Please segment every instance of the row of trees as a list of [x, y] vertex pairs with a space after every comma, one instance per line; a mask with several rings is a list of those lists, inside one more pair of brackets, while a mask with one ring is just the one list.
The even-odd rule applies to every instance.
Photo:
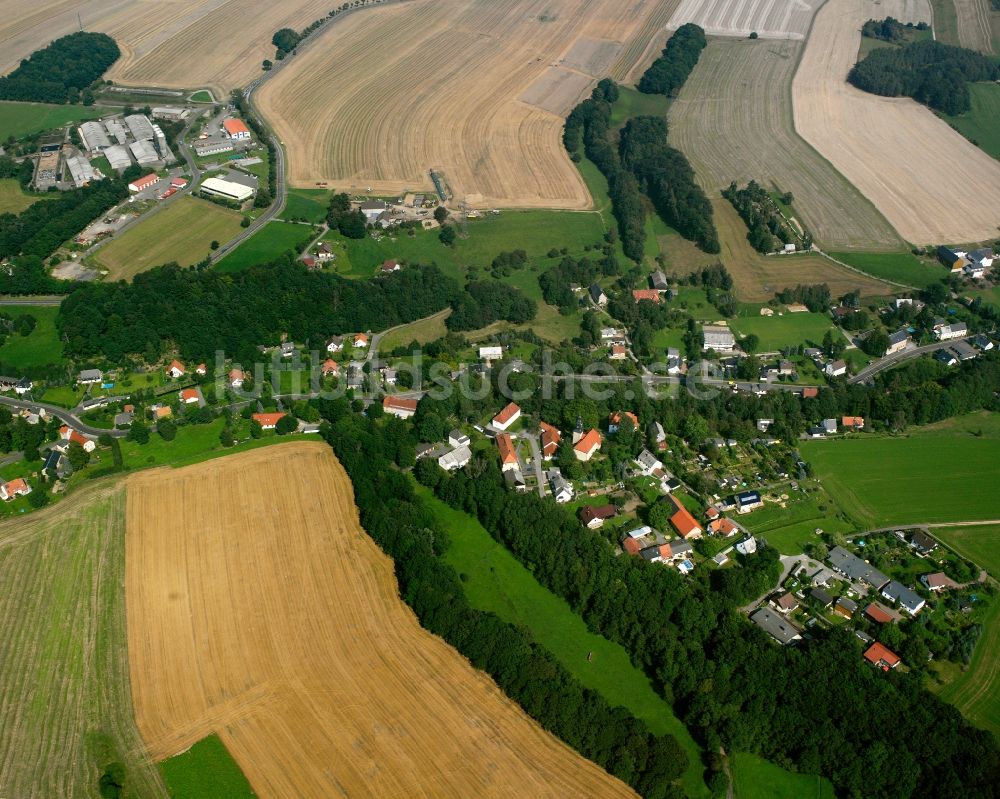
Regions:
[[707, 45], [704, 30], [694, 23], [688, 23], [678, 28], [668, 41], [662, 53], [650, 66], [641, 77], [637, 87], [642, 93], [655, 93], [673, 96], [679, 91], [699, 60], [701, 52]]
[[928, 30], [930, 26], [926, 22], [921, 22], [915, 25], [911, 23], [903, 23], [890, 16], [881, 21], [872, 19], [864, 23], [861, 35], [893, 43], [900, 43], [906, 41], [910, 32]]
[[620, 151], [622, 165], [637, 179], [640, 188], [650, 199], [661, 218], [688, 239], [693, 241], [705, 252], [717, 254], [720, 250], [717, 233], [713, 222], [711, 203], [695, 180], [694, 170], [681, 152], [667, 145], [667, 124], [665, 118], [652, 116], [640, 116], [629, 120], [621, 132]]
[[[57, 39], [44, 48], [35, 52], [6, 77], [0, 78], [0, 99], [55, 103], [74, 103], [80, 100], [83, 92], [103, 75], [120, 56], [120, 50], [112, 37], [102, 33], [77, 32]], [[83, 98], [92, 102], [92, 97]]]
[[932, 40], [911, 43], [899, 48], [876, 48], [851, 69], [847, 80], [859, 89], [882, 96], [907, 96], [945, 114], [955, 115], [970, 111], [971, 103], [968, 83], [1000, 79], [1000, 65], [990, 57], [968, 49], [948, 45]]
[[796, 648], [780, 648], [735, 612], [736, 605], [775, 576], [776, 556], [765, 549], [744, 562], [747, 574], [721, 577], [702, 569], [684, 580], [673, 570], [628, 557], [617, 557], [600, 535], [584, 529], [564, 508], [531, 494], [513, 496], [504, 490], [499, 467], [491, 461], [478, 461], [452, 478], [436, 473], [429, 482], [436, 494], [450, 505], [476, 515], [493, 536], [551, 590], [564, 598], [592, 629], [623, 645], [649, 674], [656, 687], [677, 709], [692, 732], [710, 750], [751, 751], [804, 772], [825, 774], [844, 796], [863, 798], [926, 795], [990, 796], [1000, 774], [1000, 751], [990, 734], [972, 727], [960, 713], [923, 689], [919, 678], [908, 674], [875, 672], [861, 657], [862, 645], [848, 630], [813, 631], [811, 639]]
[[[352, 480], [363, 526], [380, 547], [393, 558], [401, 597], [411, 606], [425, 628], [449, 642], [496, 681], [503, 691], [546, 729], [649, 799], [664, 799], [683, 795], [673, 783], [687, 765], [686, 755], [672, 735], [656, 736], [622, 707], [610, 707], [601, 695], [584, 687], [523, 629], [470, 606], [457, 573], [440, 558], [449, 546], [448, 538], [430, 512], [415, 495], [411, 479], [396, 468], [397, 462], [412, 462], [413, 441], [410, 424], [394, 419], [369, 420], [352, 413], [346, 400], [320, 402], [321, 412], [330, 424], [325, 435]], [[425, 478], [440, 472], [435, 462], [423, 461], [420, 465]]]

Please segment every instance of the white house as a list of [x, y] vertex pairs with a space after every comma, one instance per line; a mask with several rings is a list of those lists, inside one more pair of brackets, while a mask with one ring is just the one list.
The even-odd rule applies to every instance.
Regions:
[[15, 392], [19, 395], [23, 395], [31, 391], [33, 384], [31, 380], [25, 377], [18, 380], [14, 387]]
[[735, 337], [728, 327], [723, 325], [705, 325], [703, 328], [704, 344], [703, 349], [721, 352], [732, 352], [735, 348]]
[[244, 371], [235, 368], [230, 370], [228, 377], [228, 383], [231, 388], [238, 389], [242, 387], [244, 382], [245, 376]]
[[448, 441], [449, 445], [456, 448], [470, 445], [470, 437], [462, 432], [461, 430], [455, 429], [449, 433]]
[[460, 469], [470, 462], [472, 455], [470, 447], [466, 446], [460, 446], [449, 452], [444, 454], [438, 458], [438, 463], [441, 468], [450, 471]]
[[848, 368], [846, 362], [842, 360], [836, 360], [827, 364], [824, 370], [827, 375], [833, 377], [842, 376], [846, 374]]
[[586, 462], [590, 460], [593, 456], [601, 448], [601, 437], [599, 431], [595, 429], [592, 429], [585, 434], [575, 443], [573, 448], [575, 457], [580, 461]]
[[418, 402], [417, 400], [386, 395], [383, 400], [383, 409], [385, 413], [404, 419], [410, 418], [415, 415]]
[[332, 336], [326, 344], [327, 353], [334, 353], [343, 351], [344, 347], [344, 336]]
[[963, 337], [968, 334], [968, 330], [967, 325], [963, 322], [955, 322], [957, 323], [943, 325], [935, 329], [935, 336], [940, 341], [950, 340]]
[[677, 375], [681, 373], [683, 366], [683, 359], [682, 359], [678, 348], [667, 348], [667, 369], [668, 375]]
[[520, 407], [515, 403], [511, 402], [496, 415], [492, 420], [491, 424], [496, 430], [505, 431], [511, 427], [520, 417], [521, 413]]
[[661, 461], [656, 458], [652, 453], [645, 449], [643, 449], [635, 460], [639, 470], [644, 476], [652, 476], [656, 471], [664, 469]]
[[571, 483], [562, 476], [559, 469], [551, 469], [548, 473], [548, 478], [550, 491], [555, 501], [560, 504], [568, 502], [572, 500], [574, 495]]
[[502, 359], [503, 355], [503, 350], [502, 346], [484, 346], [479, 348], [479, 358], [488, 363], [494, 360]]

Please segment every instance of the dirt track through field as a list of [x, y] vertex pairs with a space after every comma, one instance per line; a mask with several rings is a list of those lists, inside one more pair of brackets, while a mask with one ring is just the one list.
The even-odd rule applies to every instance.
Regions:
[[629, 789], [546, 733], [452, 648], [423, 629], [399, 597], [391, 562], [359, 527], [350, 481], [328, 447], [318, 443], [295, 443], [239, 454], [175, 471], [158, 470], [134, 476], [128, 484], [126, 581], [131, 668], [138, 726], [154, 756], [163, 759], [216, 730], [260, 797], [523, 797], [635, 796]]
[[623, 57], [639, 58], [644, 48], [633, 44], [654, 35], [657, 27], [645, 24], [661, 7], [652, 0], [418, 0], [374, 9], [347, 19], [322, 34], [322, 39], [266, 84], [257, 97], [262, 112], [275, 127], [288, 149], [292, 184], [309, 186], [319, 182], [350, 190], [394, 195], [406, 189], [433, 190], [429, 170], [440, 171], [456, 197], [476, 206], [587, 208], [592, 204], [586, 186], [561, 145], [562, 113], [576, 103], [613, 63], [618, 71]]
[[904, 21], [930, 20], [926, 0], [829, 0], [818, 13], [793, 85], [793, 110], [796, 129], [876, 206], [907, 241], [917, 244], [977, 241], [996, 237], [1000, 218], [1000, 164], [952, 129], [928, 109], [907, 98], [886, 98], [862, 92], [847, 84], [845, 79], [858, 54], [861, 26], [867, 19], [891, 16]]
[[13, 68], [23, 58], [58, 37], [79, 30], [78, 14], [85, 30], [109, 33], [117, 40], [123, 55], [105, 77], [126, 84], [184, 88], [213, 87], [220, 97], [259, 74], [263, 58], [273, 59], [272, 33], [286, 26], [299, 30], [339, 5], [328, 0], [169, 0], [16, 0], [0, 0], [0, 73]]
[[768, 188], [793, 192], [795, 213], [821, 245], [837, 250], [850, 249], [884, 250], [901, 248], [903, 244], [893, 229], [874, 207], [838, 172], [795, 132], [792, 118], [791, 83], [804, 43], [793, 41], [711, 40], [669, 112], [670, 142], [688, 156], [704, 189], [714, 197], [733, 180], [742, 185], [752, 179]]

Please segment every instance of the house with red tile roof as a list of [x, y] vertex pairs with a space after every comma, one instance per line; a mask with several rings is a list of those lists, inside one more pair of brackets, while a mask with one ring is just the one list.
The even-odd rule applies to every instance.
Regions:
[[898, 666], [901, 661], [899, 657], [881, 643], [875, 642], [864, 652], [864, 658], [870, 663], [887, 671]]
[[366, 333], [356, 333], [353, 340], [354, 347], [359, 348], [367, 348], [369, 343], [369, 339]]
[[160, 419], [172, 417], [172, 410], [170, 406], [166, 405], [159, 405], [157, 406], [152, 406], [150, 409], [154, 419], [158, 420]]
[[229, 386], [233, 388], [241, 388], [245, 379], [245, 375], [243, 371], [235, 368], [230, 370], [228, 377]]
[[207, 367], [205, 363], [199, 363], [195, 369], [195, 373], [199, 376], [203, 376], [207, 374]]
[[200, 399], [198, 390], [193, 388], [189, 388], [181, 391], [179, 395], [181, 402], [187, 404], [198, 403]]
[[417, 409], [418, 401], [417, 400], [386, 395], [383, 400], [383, 408], [384, 412], [398, 417], [403, 419], [410, 418], [415, 415]]
[[671, 523], [675, 528], [680, 536], [685, 539], [701, 537], [703, 530], [692, 514], [677, 500], [670, 495], [669, 500], [675, 505], [675, 512], [670, 518]]
[[627, 535], [622, 542], [622, 548], [625, 553], [635, 556], [639, 554], [643, 547], [643, 543], [638, 539]]
[[885, 624], [899, 620], [898, 614], [878, 602], [871, 602], [864, 610], [865, 615], [873, 621], [880, 624]]
[[584, 462], [588, 462], [601, 447], [601, 434], [595, 429], [591, 429], [578, 440], [574, 445], [574, 454], [577, 459]]
[[96, 443], [91, 439], [87, 438], [77, 431], [63, 424], [60, 429], [60, 437], [64, 440], [77, 443], [87, 452], [93, 452], [96, 448]]
[[339, 371], [339, 365], [332, 359], [326, 359], [322, 365], [321, 372], [323, 376], [337, 375]]
[[494, 428], [501, 431], [505, 431], [519, 419], [521, 414], [521, 409], [516, 403], [511, 402], [506, 406], [492, 419], [491, 424]]
[[242, 120], [237, 118], [228, 118], [223, 120], [223, 128], [227, 137], [233, 139], [251, 139], [250, 130]]
[[841, 426], [846, 429], [860, 430], [864, 428], [865, 424], [864, 417], [848, 416], [842, 417]]
[[613, 433], [618, 430], [622, 422], [623, 418], [628, 418], [632, 423], [634, 429], [639, 430], [639, 421], [637, 416], [633, 413], [629, 411], [617, 411], [609, 415], [608, 428], [609, 433]]
[[32, 489], [24, 478], [16, 478], [0, 485], [0, 500], [10, 501], [19, 496], [25, 496], [31, 493]]
[[709, 523], [708, 528], [711, 533], [728, 537], [740, 532], [740, 527], [730, 519], [722, 517], [714, 520]]
[[543, 457], [546, 461], [552, 459], [556, 454], [561, 437], [561, 433], [556, 427], [541, 420], [540, 424], [541, 438], [541, 448]]
[[272, 413], [256, 413], [252, 414], [251, 419], [258, 422], [263, 430], [274, 430], [279, 420], [287, 415], [282, 412], [274, 412]]
[[610, 353], [608, 357], [615, 360], [625, 360], [629, 350], [623, 345], [615, 343], [616, 344], [612, 344]]
[[184, 367], [178, 360], [174, 359], [167, 367], [166, 372], [172, 379], [178, 379], [186, 374]]
[[632, 295], [636, 303], [646, 300], [659, 304], [661, 295], [656, 289], [637, 289], [632, 291]]
[[814, 398], [818, 397], [818, 387], [813, 386], [809, 387], [804, 387], [802, 391], [802, 398]]
[[501, 433], [496, 436], [496, 440], [501, 460], [501, 468], [504, 472], [518, 468], [518, 462], [515, 448], [513, 440], [509, 434], [505, 433]]
[[400, 263], [393, 259], [388, 259], [383, 262], [380, 268], [381, 272], [386, 274], [399, 271], [403, 268]]

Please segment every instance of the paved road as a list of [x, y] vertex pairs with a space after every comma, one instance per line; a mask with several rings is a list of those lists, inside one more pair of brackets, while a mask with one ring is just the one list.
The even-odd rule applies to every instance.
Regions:
[[909, 348], [897, 353], [879, 359], [848, 380], [849, 383], [854, 384], [867, 381], [875, 375], [904, 361], [950, 347], [958, 341], [967, 341], [976, 336], [974, 334], [965, 337]]
[[542, 467], [542, 457], [537, 434], [530, 434], [522, 433], [522, 435], [529, 443], [532, 454], [532, 459], [536, 475], [538, 491], [540, 497], [545, 497], [545, 484]]
[[6, 397], [0, 397], [0, 404], [17, 409], [33, 409], [42, 408], [74, 429], [84, 434], [96, 437], [102, 434], [107, 433], [116, 438], [121, 438], [127, 435], [128, 431], [93, 427], [82, 421], [74, 412], [58, 406], [42, 402], [15, 399]]

